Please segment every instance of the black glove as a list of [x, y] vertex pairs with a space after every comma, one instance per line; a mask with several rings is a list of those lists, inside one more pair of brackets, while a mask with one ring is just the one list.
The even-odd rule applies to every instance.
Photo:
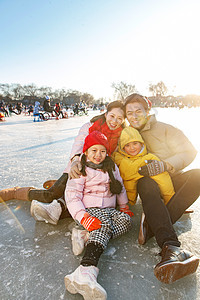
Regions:
[[154, 176], [159, 174], [162, 173], [167, 170], [167, 166], [165, 162], [156, 160], [146, 160], [147, 165], [144, 166], [139, 169], [139, 174], [143, 176]]

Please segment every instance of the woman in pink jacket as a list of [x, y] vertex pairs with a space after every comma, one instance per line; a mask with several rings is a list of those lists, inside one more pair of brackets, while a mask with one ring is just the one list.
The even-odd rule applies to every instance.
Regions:
[[[73, 294], [80, 293], [83, 297], [87, 294], [87, 299], [106, 299], [106, 292], [97, 282], [97, 277], [99, 270], [97, 266], [100, 257], [111, 238], [115, 238], [127, 232], [131, 227], [131, 217], [133, 214], [129, 209], [128, 204], [128, 200], [124, 186], [117, 167], [107, 154], [109, 150], [109, 144], [106, 137], [98, 131], [94, 131], [86, 137], [83, 149], [83, 154], [81, 158], [82, 172], [81, 178], [72, 179], [68, 180], [65, 192], [65, 196], [67, 207], [74, 220], [80, 224], [89, 232], [89, 236], [87, 237], [86, 250], [79, 267], [70, 275], [65, 276], [65, 281], [66, 289]], [[79, 254], [84, 250], [84, 243], [82, 243], [82, 249], [80, 249]], [[116, 204], [119, 204], [119, 210], [116, 210]]]

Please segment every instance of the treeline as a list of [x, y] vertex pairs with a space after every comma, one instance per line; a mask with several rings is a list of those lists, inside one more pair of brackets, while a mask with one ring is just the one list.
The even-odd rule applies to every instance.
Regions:
[[[76, 90], [67, 89], [56, 89], [54, 90], [50, 87], [44, 87], [46, 86], [39, 87], [34, 84], [23, 85], [15, 83], [9, 84], [4, 84], [0, 83], [0, 100], [4, 100], [5, 103], [14, 102], [18, 101], [24, 104], [34, 104], [36, 100], [41, 101], [45, 100], [47, 94], [52, 100], [52, 104], [55, 104], [56, 102], [60, 102], [65, 105], [70, 105], [83, 102], [89, 105], [104, 103], [106, 102], [104, 98], [95, 99], [94, 96], [88, 93], [82, 93]], [[191, 107], [195, 106], [200, 106], [200, 96], [196, 95], [190, 95], [174, 97], [175, 96], [170, 95], [167, 86], [161, 81], [155, 84], [150, 83], [148, 88], [149, 92], [149, 95], [143, 95], [150, 98], [154, 106], [171, 107], [182, 107], [186, 106]], [[132, 93], [139, 92], [134, 84], [129, 84], [125, 82], [121, 81], [122, 82], [114, 82], [110, 85], [113, 89], [113, 98], [112, 100], [116, 99], [124, 101], [125, 98]]]
[[15, 101], [21, 102], [24, 104], [34, 104], [38, 100], [45, 100], [47, 95], [52, 99], [52, 103], [61, 102], [64, 104], [70, 104], [84, 102], [89, 105], [89, 104], [93, 104], [102, 102], [103, 98], [95, 100], [91, 94], [87, 93], [82, 93], [78, 91], [74, 90], [56, 89], [54, 90], [50, 87], [38, 87], [34, 84], [25, 85], [17, 84], [4, 84], [0, 83], [0, 100], [4, 100], [5, 103], [11, 102], [17, 102]]
[[[165, 82], [161, 81], [155, 84], [150, 83], [148, 88], [149, 92], [150, 95], [144, 95], [142, 96], [147, 96], [151, 101], [153, 106], [156, 107], [177, 107], [182, 108], [186, 106], [189, 107], [195, 107], [200, 106], [200, 96], [198, 95], [175, 96], [169, 94], [169, 91], [167, 87], [164, 83]], [[117, 99], [121, 99], [123, 100], [129, 95], [132, 93], [136, 93], [138, 92], [135, 85], [129, 84], [125, 82], [122, 81], [118, 83], [112, 83], [111, 87], [114, 88], [114, 93], [117, 98]]]

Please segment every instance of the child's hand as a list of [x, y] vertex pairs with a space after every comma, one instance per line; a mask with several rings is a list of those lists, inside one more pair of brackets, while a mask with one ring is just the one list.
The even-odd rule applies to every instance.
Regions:
[[97, 229], [101, 228], [101, 221], [97, 218], [89, 215], [89, 213], [85, 213], [83, 219], [82, 217], [81, 223], [83, 226], [83, 227], [89, 231], [97, 230]]
[[159, 174], [167, 170], [167, 166], [165, 162], [164, 161], [150, 160], [146, 160], [147, 165], [144, 166], [139, 169], [139, 174], [143, 176], [154, 176]]
[[120, 206], [120, 211], [125, 213], [129, 215], [131, 217], [134, 215], [132, 211], [130, 210], [128, 205], [124, 205], [126, 206]]

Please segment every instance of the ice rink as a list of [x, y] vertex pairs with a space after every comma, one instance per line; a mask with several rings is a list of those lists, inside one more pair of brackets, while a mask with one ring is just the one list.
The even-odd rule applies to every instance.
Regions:
[[[30, 202], [15, 200], [11, 200], [0, 204], [0, 226], [1, 230], [0, 249], [0, 270], [1, 274], [0, 287], [0, 300], [62, 300], [83, 299], [81, 295], [72, 295], [65, 290], [64, 281], [64, 276], [75, 270], [81, 260], [81, 256], [74, 256], [71, 249], [71, 233], [74, 223], [71, 218], [60, 220], [57, 226], [35, 221], [30, 214]], [[69, 119], [51, 120], [44, 122], [33, 122], [33, 117], [23, 115], [6, 118], [6, 122], [0, 123], [0, 189], [18, 186], [32, 186], [41, 189], [43, 182], [49, 179], [58, 179], [67, 165], [71, 148], [74, 138], [77, 134], [80, 127], [100, 111], [89, 111], [89, 116], [74, 117]], [[107, 290], [108, 300], [122, 299], [127, 300], [168, 300], [172, 299], [189, 300], [200, 299], [200, 266], [197, 272], [170, 285], [163, 284], [157, 280], [153, 273], [153, 268], [161, 258], [157, 255], [160, 250], [153, 237], [145, 246], [139, 246], [137, 240], [141, 210], [140, 199], [133, 209], [134, 214], [134, 225], [131, 231], [119, 239], [111, 240], [107, 249], [101, 257], [99, 265], [100, 271], [97, 281]], [[176, 108], [159, 108], [154, 110], [158, 120], [169, 123], [183, 130], [199, 152], [200, 149], [200, 108], [185, 108], [180, 110]], [[200, 205], [199, 198], [193, 206], [194, 213], [182, 217], [174, 226], [183, 247], [200, 258], [200, 248], [199, 244], [200, 236]], [[200, 154], [188, 168], [200, 168]]]

